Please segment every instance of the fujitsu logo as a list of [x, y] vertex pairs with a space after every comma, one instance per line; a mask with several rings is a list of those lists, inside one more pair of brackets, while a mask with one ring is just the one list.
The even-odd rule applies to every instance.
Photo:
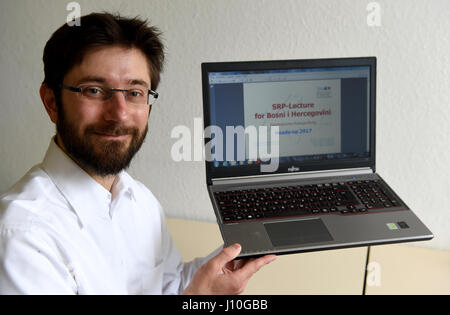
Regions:
[[291, 172], [296, 172], [300, 170], [298, 167], [292, 166], [289, 168], [288, 167], [288, 171]]

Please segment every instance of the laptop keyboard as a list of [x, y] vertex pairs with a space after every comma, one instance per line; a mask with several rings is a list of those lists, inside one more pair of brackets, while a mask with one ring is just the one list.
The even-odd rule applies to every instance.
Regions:
[[404, 206], [380, 180], [365, 180], [334, 183], [266, 188], [218, 192], [214, 193], [224, 224], [245, 220], [254, 220], [266, 218], [272, 218], [326, 214], [345, 215], [364, 214]]

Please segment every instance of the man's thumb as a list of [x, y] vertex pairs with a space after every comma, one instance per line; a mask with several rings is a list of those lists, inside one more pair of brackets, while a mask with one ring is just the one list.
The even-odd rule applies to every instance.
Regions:
[[237, 257], [241, 251], [241, 246], [237, 243], [223, 249], [217, 256], [212, 259], [213, 262], [214, 260], [214, 266], [216, 267], [217, 271], [220, 271], [223, 266]]

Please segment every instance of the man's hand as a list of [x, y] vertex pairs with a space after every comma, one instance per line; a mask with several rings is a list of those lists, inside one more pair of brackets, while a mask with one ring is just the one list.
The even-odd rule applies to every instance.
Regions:
[[242, 259], [237, 261], [233, 261], [239, 254], [241, 250], [240, 244], [236, 244], [223, 249], [220, 253], [205, 264], [196, 272], [191, 282], [184, 292], [184, 294], [213, 294], [211, 295], [225, 294], [229, 295], [242, 293], [250, 277], [262, 267], [276, 259], [276, 255], [268, 255], [255, 259]]

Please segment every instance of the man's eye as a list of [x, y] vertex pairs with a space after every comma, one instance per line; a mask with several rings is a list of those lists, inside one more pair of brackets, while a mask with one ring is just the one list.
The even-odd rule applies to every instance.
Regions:
[[136, 97], [142, 97], [144, 95], [141, 91], [135, 90], [131, 90], [130, 92], [129, 90], [129, 95], [132, 97], [138, 98]]
[[83, 88], [82, 89], [82, 94], [87, 97], [94, 98], [104, 98], [106, 93], [105, 94], [105, 90], [101, 87], [97, 86], [87, 86]]
[[98, 88], [94, 87], [89, 87], [91, 88], [87, 88], [86, 91], [87, 94], [96, 95], [101, 94], [102, 91]]

